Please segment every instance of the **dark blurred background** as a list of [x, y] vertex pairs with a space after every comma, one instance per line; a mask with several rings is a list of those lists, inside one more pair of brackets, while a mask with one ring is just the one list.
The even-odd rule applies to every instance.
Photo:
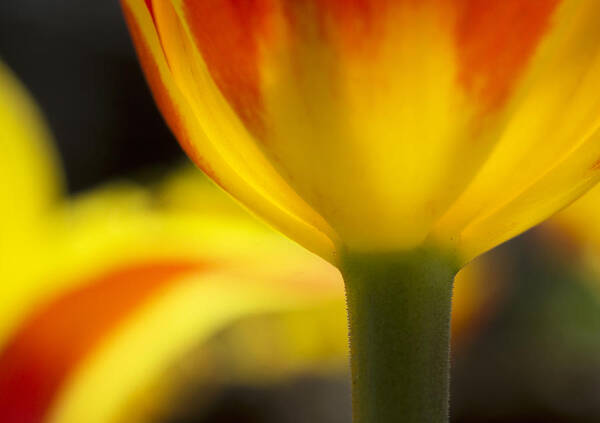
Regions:
[[[1, 0], [0, 5], [0, 56], [27, 85], [47, 116], [63, 160], [70, 192], [77, 192], [116, 177], [138, 177], [149, 169], [166, 168], [186, 159], [156, 110], [137, 63], [117, 1]], [[552, 252], [542, 246], [538, 238], [530, 233], [501, 247], [496, 253], [508, 257], [512, 267], [502, 306], [480, 335], [454, 355], [452, 410], [455, 422], [600, 422], [600, 303], [585, 281], [563, 261], [555, 259]], [[349, 388], [346, 376], [331, 380], [307, 375], [276, 386], [225, 386], [210, 409], [195, 410], [193, 396], [185, 395], [165, 422], [322, 422], [332, 423], [349, 421]], [[185, 390], [192, 394], [195, 390], [193, 381]]]

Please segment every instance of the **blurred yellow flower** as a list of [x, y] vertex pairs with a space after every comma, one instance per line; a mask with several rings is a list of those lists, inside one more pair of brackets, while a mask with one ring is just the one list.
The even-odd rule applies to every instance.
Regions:
[[158, 0], [122, 0], [127, 21], [147, 78], [165, 118], [190, 157], [222, 187], [289, 236], [336, 264], [340, 251], [373, 252], [409, 250], [428, 243], [456, 252], [464, 262], [537, 224], [582, 194], [600, 179], [600, 25], [600, 4], [593, 0], [507, 0], [499, 2], [472, 0], [384, 1], [315, 0], [295, 3], [278, 0], [228, 1]]
[[[173, 203], [170, 180], [155, 193], [119, 183], [68, 201], [58, 196], [60, 179], [46, 131], [27, 95], [5, 67], [0, 67], [0, 107], [3, 124], [0, 129], [3, 181], [15, 184], [2, 187], [2, 262], [0, 268], [0, 391], [0, 412], [2, 423], [51, 422], [113, 422], [132, 395], [147, 384], [173, 360], [226, 324], [245, 315], [308, 308], [334, 302], [343, 315], [343, 289], [338, 270], [246, 216], [205, 181], [195, 183], [195, 204], [203, 204], [207, 211], [199, 213]], [[209, 211], [208, 206], [219, 203], [223, 206]]]

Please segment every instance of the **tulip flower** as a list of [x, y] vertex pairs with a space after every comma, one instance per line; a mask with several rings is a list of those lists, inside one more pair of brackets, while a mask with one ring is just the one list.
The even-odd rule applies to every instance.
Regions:
[[453, 275], [470, 259], [544, 220], [593, 186], [600, 177], [600, 92], [600, 6], [594, 0], [512, 0], [493, 2], [475, 0], [375, 1], [191, 0], [122, 0], [124, 11], [143, 68], [158, 105], [178, 140], [194, 162], [242, 203], [296, 241], [340, 267], [345, 279], [350, 324], [355, 422], [443, 421], [447, 419], [449, 317]]

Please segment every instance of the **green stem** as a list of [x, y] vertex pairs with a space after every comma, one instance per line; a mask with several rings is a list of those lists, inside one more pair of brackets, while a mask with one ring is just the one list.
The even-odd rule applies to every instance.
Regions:
[[450, 318], [453, 279], [458, 267], [457, 262], [438, 252], [423, 249], [408, 253], [390, 254], [360, 254], [350, 253], [343, 255], [341, 268], [345, 280], [350, 331], [354, 423], [442, 423], [448, 421]]

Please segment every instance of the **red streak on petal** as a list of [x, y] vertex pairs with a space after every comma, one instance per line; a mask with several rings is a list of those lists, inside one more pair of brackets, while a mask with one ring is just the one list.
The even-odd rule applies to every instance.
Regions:
[[147, 8], [152, 17], [154, 18], [154, 12], [152, 4], [152, 0], [144, 0]]
[[551, 17], [560, 0], [504, 0], [500, 1], [480, 0], [454, 0], [457, 4], [458, 18], [456, 30], [456, 42], [460, 63], [459, 80], [469, 94], [479, 97], [487, 109], [498, 107], [504, 103], [549, 26]]
[[[217, 86], [249, 130], [260, 139], [265, 139], [264, 107], [261, 89], [261, 54], [269, 54], [270, 40], [280, 35], [277, 25], [284, 25], [301, 40], [303, 35], [294, 33], [305, 24], [317, 24], [326, 43], [341, 41], [348, 50], [354, 51], [358, 45], [365, 46], [365, 41], [377, 26], [376, 17], [385, 13], [384, 5], [389, 0], [208, 0], [183, 0], [186, 19], [192, 31], [197, 46]], [[296, 22], [308, 19], [314, 22]], [[294, 10], [303, 12], [300, 17]]]
[[156, 27], [156, 22], [155, 18], [154, 9], [152, 4], [152, 0], [144, 0], [147, 8], [150, 14], [155, 25]]
[[387, 6], [387, 0], [373, 1], [375, 0], [316, 0], [317, 5], [320, 15], [321, 25], [332, 25], [341, 37], [346, 47], [355, 49], [362, 46], [371, 39], [378, 28], [378, 24], [380, 20], [385, 14]]
[[420, 7], [427, 3], [439, 9], [451, 19], [453, 11], [456, 18], [455, 40], [459, 62], [459, 82], [468, 93], [482, 103], [484, 110], [494, 109], [504, 104], [550, 25], [550, 19], [560, 0], [421, 0], [205, 0], [184, 0], [186, 18], [192, 30], [197, 45], [218, 87], [245, 124], [256, 135], [262, 135], [264, 128], [261, 89], [261, 46], [268, 46], [275, 16], [284, 19], [292, 33], [305, 31], [307, 23], [301, 20], [314, 20], [325, 43], [343, 43], [334, 48], [343, 48], [342, 54], [358, 54], [361, 59], [368, 60], [366, 53], [375, 51], [385, 24], [384, 19], [390, 7]]
[[249, 130], [255, 134], [263, 134], [264, 126], [261, 116], [263, 109], [260, 85], [260, 43], [268, 38], [270, 18], [274, 14], [275, 0], [184, 0], [186, 18], [193, 33], [196, 43], [217, 86]]
[[[144, 264], [116, 270], [96, 278], [76, 289], [39, 308], [33, 315], [28, 318], [0, 355], [0, 414], [2, 423], [37, 423], [41, 422], [66, 379], [84, 357], [124, 320], [153, 296], [158, 295], [161, 289], [185, 273], [199, 270], [204, 266], [199, 263], [181, 262], [165, 262]], [[106, 375], [115, 379], [118, 384], [118, 375]]]

